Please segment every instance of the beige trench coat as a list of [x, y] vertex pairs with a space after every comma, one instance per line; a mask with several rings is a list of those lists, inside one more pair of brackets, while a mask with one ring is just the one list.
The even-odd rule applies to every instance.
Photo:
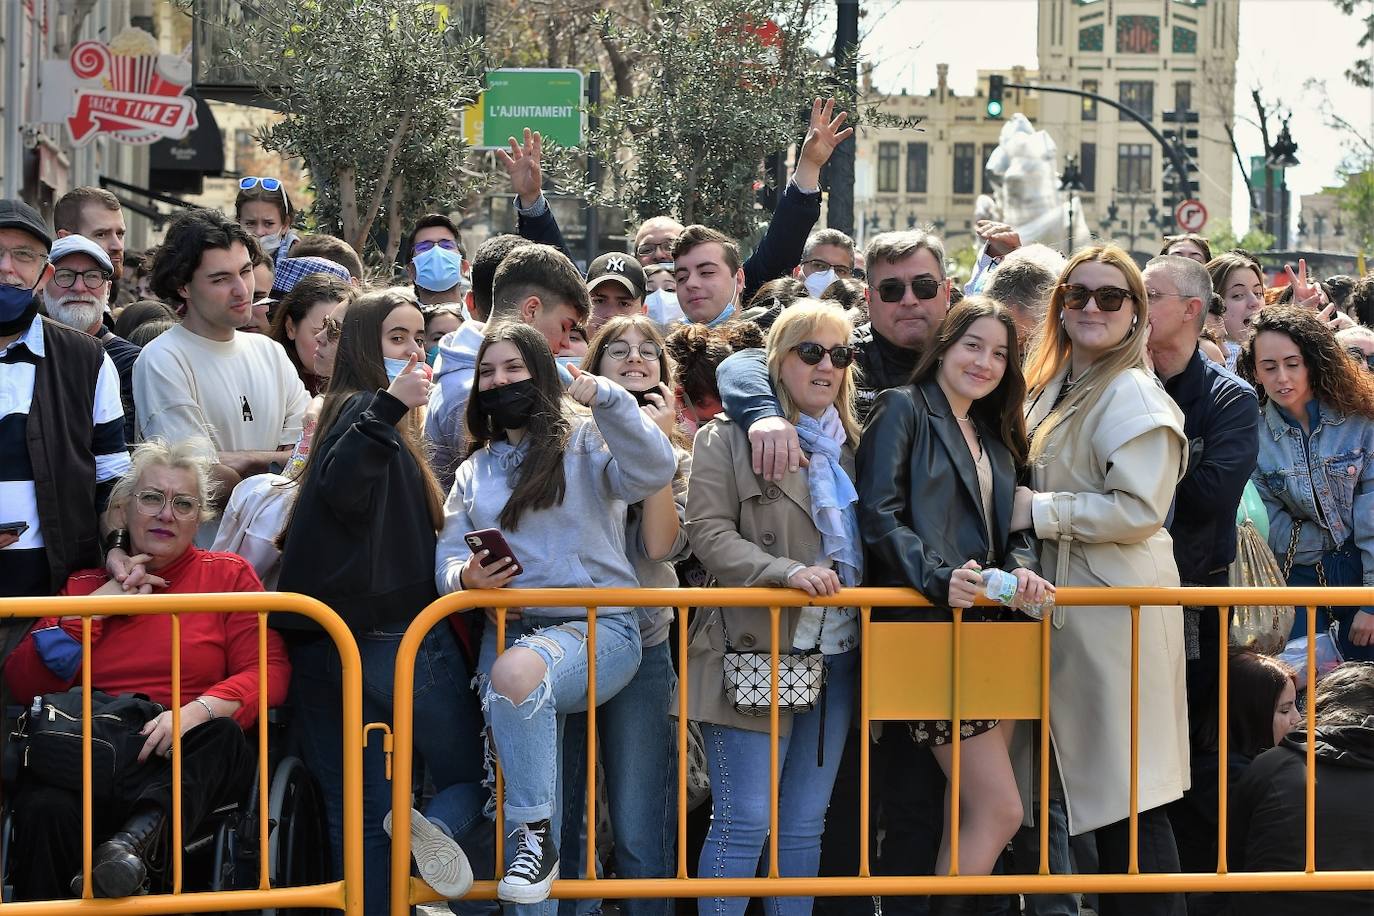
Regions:
[[[723, 415], [697, 432], [688, 487], [686, 529], [693, 553], [723, 587], [786, 587], [786, 572], [797, 564], [815, 565], [820, 555], [820, 536], [811, 518], [809, 489], [805, 472], [790, 473], [775, 484], [752, 472], [750, 447], [746, 432]], [[689, 719], [766, 733], [770, 718], [737, 714], [725, 696], [723, 665], [727, 630], [733, 651], [767, 652], [772, 649], [768, 608], [701, 608], [696, 610], [689, 632], [687, 682]], [[779, 653], [790, 652], [801, 608], [782, 608]], [[852, 479], [854, 472], [853, 453], [845, 447], [841, 463]], [[780, 713], [780, 734], [790, 731], [791, 713]]]
[[[1187, 462], [1182, 413], [1153, 376], [1142, 370], [1129, 370], [1111, 381], [1074, 436], [1054, 435], [1043, 459], [1032, 468], [1033, 525], [1042, 542], [1041, 567], [1057, 586], [1178, 586], [1179, 580], [1170, 534], [1162, 527]], [[1068, 804], [1069, 832], [1075, 836], [1129, 817], [1131, 614], [1128, 607], [1056, 608], [1052, 640], [1050, 724], [1052, 741]], [[1139, 810], [1150, 810], [1179, 798], [1190, 784], [1183, 631], [1181, 607], [1141, 607], [1140, 648]], [[1028, 406], [1028, 429], [1033, 429], [1050, 411], [1062, 383], [1062, 376]]]

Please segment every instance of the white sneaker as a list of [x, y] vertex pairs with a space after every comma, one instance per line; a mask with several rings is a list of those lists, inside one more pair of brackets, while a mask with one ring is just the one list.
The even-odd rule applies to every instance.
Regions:
[[516, 829], [519, 847], [513, 861], [498, 885], [498, 899], [507, 902], [521, 904], [537, 904], [547, 899], [559, 868], [558, 850], [550, 836], [550, 822], [545, 820], [532, 824], [519, 825]]
[[[420, 876], [435, 892], [450, 900], [463, 897], [472, 887], [473, 872], [465, 854], [457, 842], [413, 808], [410, 816], [411, 852]], [[392, 833], [392, 813], [388, 812], [383, 819], [383, 828], [389, 837]]]

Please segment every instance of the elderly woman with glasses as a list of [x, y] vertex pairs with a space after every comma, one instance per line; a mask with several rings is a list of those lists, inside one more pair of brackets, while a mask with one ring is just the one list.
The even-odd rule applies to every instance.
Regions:
[[[249, 613], [197, 613], [180, 617], [181, 763], [184, 835], [190, 837], [207, 813], [247, 795], [253, 778], [255, 759], [242, 730], [255, 724], [258, 709], [259, 639], [257, 614]], [[110, 499], [110, 520], [117, 526], [113, 536], [148, 570], [154, 593], [259, 592], [263, 587], [250, 565], [238, 555], [205, 551], [192, 545], [199, 524], [210, 516], [208, 443], [191, 441], [170, 446], [155, 438], [134, 450], [130, 470], [117, 482]], [[107, 838], [94, 851], [92, 882], [97, 897], [123, 897], [139, 893], [147, 878], [147, 858], [164, 832], [172, 807], [172, 712], [168, 709], [146, 723], [137, 767], [117, 775], [113, 797], [94, 799], [95, 835]], [[80, 793], [25, 771], [16, 795], [15, 880], [21, 899], [52, 899], [80, 893], [82, 806]], [[172, 702], [172, 620], [168, 615], [94, 617], [91, 626], [91, 687], [112, 695], [139, 693], [166, 707]], [[65, 616], [42, 619], [6, 662], [3, 678], [11, 694], [26, 701], [81, 685], [81, 617]], [[266, 667], [269, 705], [285, 701], [290, 669], [282, 639], [268, 630]], [[122, 595], [123, 587], [102, 569], [75, 572], [61, 591], [79, 608], [81, 595]]]

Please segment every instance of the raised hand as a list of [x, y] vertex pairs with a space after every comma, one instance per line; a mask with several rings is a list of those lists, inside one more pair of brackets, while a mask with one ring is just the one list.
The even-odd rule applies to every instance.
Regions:
[[388, 393], [411, 409], [427, 404], [431, 385], [428, 374], [416, 368], [420, 357], [412, 352], [404, 370], [393, 380], [388, 388]]
[[591, 407], [597, 395], [598, 387], [598, 376], [580, 369], [574, 364], [567, 367], [574, 380], [566, 390], [569, 397], [584, 406]]
[[838, 146], [853, 135], [854, 129], [842, 127], [848, 116], [846, 111], [834, 114], [835, 102], [833, 98], [823, 100], [817, 97], [813, 101], [808, 130], [798, 157], [794, 178], [797, 184], [805, 189], [819, 187], [820, 171]]
[[533, 207], [542, 193], [542, 138], [539, 132], [526, 128], [523, 132], [523, 145], [513, 137], [509, 137], [509, 152], [499, 149], [496, 154], [507, 171], [513, 189], [518, 196], [520, 205], [525, 208]]
[[1324, 304], [1325, 296], [1320, 284], [1314, 282], [1309, 284], [1307, 266], [1304, 258], [1300, 258], [1298, 271], [1295, 275], [1290, 265], [1285, 265], [1285, 270], [1290, 284], [1293, 288], [1293, 304], [1314, 309], [1320, 309]]

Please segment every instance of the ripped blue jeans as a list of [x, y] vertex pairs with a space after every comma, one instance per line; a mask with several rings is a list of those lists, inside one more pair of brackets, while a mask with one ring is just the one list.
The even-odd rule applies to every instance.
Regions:
[[[482, 704], [504, 773], [504, 813], [510, 825], [555, 819], [557, 790], [559, 778], [560, 716], [587, 710], [588, 659], [586, 649], [588, 626], [586, 619], [546, 620], [528, 617], [507, 626], [507, 644], [535, 651], [547, 665], [547, 674], [533, 693], [518, 705], [493, 689], [489, 677], [496, 658], [496, 627], [486, 627], [478, 667], [483, 677]], [[599, 616], [596, 625], [596, 693], [598, 704], [615, 696], [634, 677], [641, 660], [640, 634], [636, 616], [632, 614]]]

